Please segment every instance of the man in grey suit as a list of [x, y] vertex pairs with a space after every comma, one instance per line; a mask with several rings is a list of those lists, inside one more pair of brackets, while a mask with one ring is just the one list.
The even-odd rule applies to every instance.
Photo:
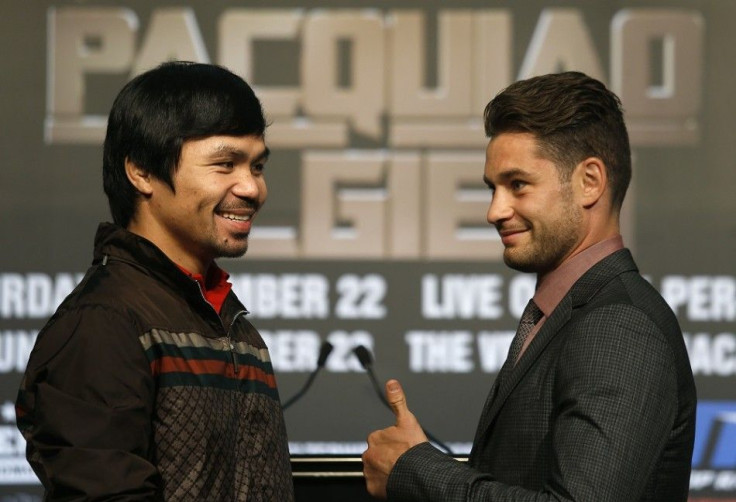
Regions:
[[696, 392], [688, 358], [677, 319], [655, 289], [641, 277], [629, 251], [624, 248], [619, 229], [619, 213], [631, 175], [630, 146], [619, 99], [601, 83], [578, 72], [539, 76], [512, 84], [489, 103], [483, 116], [488, 137], [484, 178], [493, 195], [487, 218], [497, 229], [505, 247], [504, 262], [513, 269], [538, 274], [535, 294], [523, 316], [505, 363], [486, 400], [467, 464], [454, 460], [432, 447], [409, 409], [401, 386], [393, 379], [386, 384], [387, 397], [396, 415], [396, 425], [371, 434], [363, 457], [367, 488], [372, 495], [399, 501], [510, 501], [675, 502], [687, 500], [694, 435]]

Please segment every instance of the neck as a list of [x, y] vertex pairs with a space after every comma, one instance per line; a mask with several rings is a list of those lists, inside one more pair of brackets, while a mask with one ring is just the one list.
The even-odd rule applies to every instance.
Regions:
[[596, 242], [587, 247], [578, 249], [574, 254], [571, 254], [553, 269], [543, 272], [537, 273], [537, 289], [544, 283], [545, 280], [564, 268], [568, 270], [579, 268], [587, 263], [585, 270], [604, 257], [618, 250], [623, 248], [623, 241], [620, 234], [613, 234], [611, 236]]
[[151, 242], [173, 262], [193, 274], [200, 274], [205, 278], [214, 260], [202, 258], [184, 251], [180, 246], [176, 245], [174, 239], [170, 238], [167, 233], [162, 232], [158, 232], [148, 224], [144, 224], [139, 220], [134, 219], [127, 225], [127, 230]]
[[604, 221], [600, 221], [596, 224], [594, 220], [590, 226], [588, 224], [587, 230], [581, 237], [581, 239], [559, 263], [553, 269], [542, 271], [537, 273], [537, 284], [541, 281], [548, 275], [556, 270], [576, 256], [595, 245], [613, 238], [620, 236], [620, 232], [618, 220], [618, 214], [612, 214], [611, 217]]

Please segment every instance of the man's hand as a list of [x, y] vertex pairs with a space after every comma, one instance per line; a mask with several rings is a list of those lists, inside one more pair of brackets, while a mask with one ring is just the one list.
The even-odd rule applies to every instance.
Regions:
[[428, 440], [416, 418], [408, 409], [403, 389], [397, 380], [389, 380], [386, 384], [386, 396], [396, 418], [396, 425], [391, 427], [371, 433], [368, 438], [368, 448], [362, 455], [364, 474], [368, 491], [373, 497], [386, 498], [386, 488], [388, 477], [396, 462], [400, 456], [412, 447]]

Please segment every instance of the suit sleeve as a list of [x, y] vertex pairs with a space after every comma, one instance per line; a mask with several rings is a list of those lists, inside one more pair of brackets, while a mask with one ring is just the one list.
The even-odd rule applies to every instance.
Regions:
[[77, 311], [57, 314], [39, 334], [21, 385], [16, 406], [18, 426], [27, 441], [27, 458], [46, 490], [46, 500], [158, 500], [160, 481], [158, 471], [151, 461], [152, 414], [154, 395], [154, 384], [146, 357], [131, 320], [105, 307], [89, 306]]
[[663, 335], [645, 313], [635, 307], [618, 305], [601, 307], [587, 314], [567, 336], [554, 375], [554, 406], [551, 429], [552, 439], [552, 466], [543, 490], [534, 491], [494, 481], [490, 476], [445, 456], [425, 442], [401, 456], [389, 478], [387, 490], [391, 501], [536, 501], [607, 501], [640, 500], [666, 444], [677, 410], [677, 384], [673, 354]]

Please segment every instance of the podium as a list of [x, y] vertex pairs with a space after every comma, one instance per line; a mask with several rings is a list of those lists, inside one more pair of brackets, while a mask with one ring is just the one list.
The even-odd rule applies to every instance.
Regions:
[[[347, 456], [331, 455], [325, 456], [309, 455], [292, 455], [291, 462], [295, 491], [296, 502], [375, 502], [376, 500], [367, 493], [362, 470], [362, 459], [357, 455]], [[458, 461], [467, 462], [467, 455], [453, 457]]]
[[367, 502], [376, 500], [367, 493], [362, 471], [362, 461], [360, 456], [299, 456], [293, 455], [291, 459], [296, 502]]

